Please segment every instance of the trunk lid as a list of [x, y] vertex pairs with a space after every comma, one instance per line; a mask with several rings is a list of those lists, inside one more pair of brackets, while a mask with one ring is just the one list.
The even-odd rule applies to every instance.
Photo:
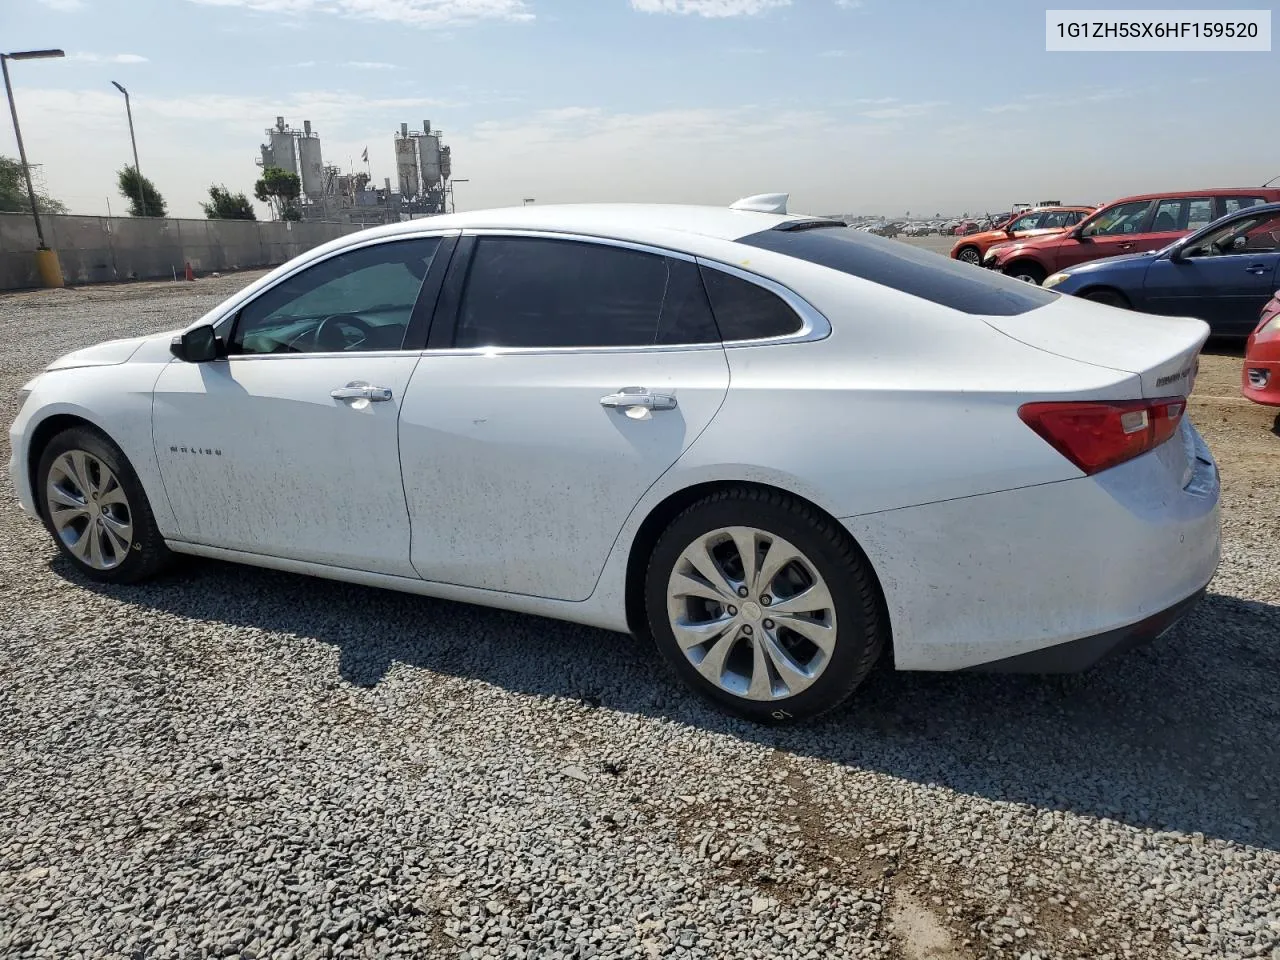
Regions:
[[1064, 295], [1051, 304], [1018, 315], [983, 318], [986, 323], [1003, 334], [1036, 349], [1092, 365], [1138, 375], [1144, 398], [1188, 396], [1192, 391], [1200, 351], [1209, 335], [1209, 325], [1195, 318], [1159, 316], [1119, 309]]

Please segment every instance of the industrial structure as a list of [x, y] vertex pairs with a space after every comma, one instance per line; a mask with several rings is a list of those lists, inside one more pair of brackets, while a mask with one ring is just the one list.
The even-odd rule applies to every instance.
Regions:
[[375, 186], [370, 172], [342, 171], [340, 167], [324, 164], [319, 135], [312, 130], [311, 120], [304, 121], [302, 131], [290, 127], [281, 115], [267, 131], [257, 164], [264, 168], [275, 167], [300, 177], [299, 213], [304, 220], [377, 224], [447, 213], [451, 172], [451, 149], [441, 142], [441, 131], [431, 129], [430, 121], [424, 121], [423, 131], [410, 131], [404, 122], [395, 138], [396, 190], [392, 189], [391, 177], [384, 178], [382, 187]]
[[401, 122], [399, 135], [395, 140], [395, 151], [398, 185], [402, 203], [410, 214], [430, 215], [446, 212], [448, 181], [451, 175], [451, 149], [441, 143], [441, 132], [431, 130], [430, 120], [425, 120], [422, 131], [410, 131], [407, 124]]

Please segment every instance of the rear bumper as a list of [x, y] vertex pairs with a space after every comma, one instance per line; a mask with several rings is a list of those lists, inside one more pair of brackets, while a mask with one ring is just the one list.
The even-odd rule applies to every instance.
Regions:
[[1074, 673], [1086, 670], [1103, 660], [1151, 642], [1162, 636], [1180, 621], [1185, 614], [1201, 600], [1206, 591], [1202, 588], [1190, 596], [1159, 612], [1131, 625], [999, 660], [966, 668], [975, 672], [1050, 674]]
[[[1161, 632], [1180, 605], [1203, 592], [1220, 561], [1219, 478], [1209, 451], [1188, 422], [1186, 434], [1145, 455], [1097, 475], [849, 518], [842, 521], [864, 550], [882, 585], [892, 631], [895, 666], [902, 670], [955, 671], [999, 663], [1036, 663], [1035, 654], [1066, 661], [1058, 669], [1077, 669], [1099, 659], [1108, 649]], [[1045, 669], [1012, 665], [1001, 669]]]

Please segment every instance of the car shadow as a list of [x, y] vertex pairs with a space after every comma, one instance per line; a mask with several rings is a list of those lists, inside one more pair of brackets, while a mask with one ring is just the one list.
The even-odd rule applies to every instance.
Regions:
[[51, 563], [57, 574], [109, 597], [191, 619], [292, 634], [336, 647], [338, 680], [357, 687], [374, 688], [396, 664], [476, 680], [522, 694], [575, 699], [590, 707], [658, 717], [805, 756], [978, 796], [1116, 820], [1136, 827], [1176, 830], [1280, 850], [1280, 809], [1273, 800], [1280, 777], [1280, 703], [1274, 684], [1280, 670], [1280, 606], [1211, 593], [1175, 630], [1155, 644], [1110, 660], [1087, 674], [1065, 677], [874, 672], [847, 705], [814, 723], [790, 728], [761, 727], [723, 715], [682, 688], [648, 644], [611, 632], [474, 606], [210, 561], [192, 561], [170, 577], [130, 588], [84, 582], [61, 557]]

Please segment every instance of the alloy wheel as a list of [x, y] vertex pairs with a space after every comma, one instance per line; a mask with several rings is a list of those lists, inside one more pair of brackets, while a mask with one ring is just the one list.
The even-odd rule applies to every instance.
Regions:
[[754, 701], [774, 701], [794, 696], [812, 685], [830, 663], [838, 637], [833, 597], [814, 564], [795, 545], [766, 531], [746, 526], [718, 528], [697, 538], [679, 556], [667, 583], [667, 606], [670, 625], [680, 650], [706, 681], [735, 696]]
[[118, 479], [102, 460], [83, 450], [70, 450], [55, 459], [49, 471], [46, 490], [50, 521], [56, 534], [74, 557], [95, 570], [112, 570], [127, 559], [133, 535], [133, 517], [127, 497]]
[[971, 247], [967, 247], [959, 252], [958, 259], [963, 262], [977, 266], [981, 264], [981, 259], [977, 250]]

